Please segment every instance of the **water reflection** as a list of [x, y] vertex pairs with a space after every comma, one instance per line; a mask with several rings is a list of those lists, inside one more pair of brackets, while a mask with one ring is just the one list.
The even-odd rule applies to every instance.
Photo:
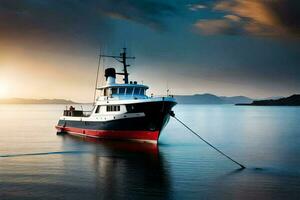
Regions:
[[286, 171], [281, 171], [277, 169], [273, 168], [248, 168], [242, 172], [237, 170], [224, 176], [219, 177], [211, 187], [218, 188], [218, 192], [215, 198], [222, 199], [232, 199], [233, 197], [236, 199], [246, 199], [244, 200], [259, 199], [271, 200], [278, 199], [299, 199], [299, 174], [296, 173], [292, 174]]
[[[154, 144], [131, 142], [102, 140], [90, 138], [80, 138], [67, 135], [64, 137], [64, 141], [67, 145], [65, 146], [73, 145], [88, 146], [91, 157], [85, 161], [89, 166], [89, 171], [94, 175], [94, 197], [97, 198], [110, 199], [123, 198], [138, 199], [147, 197], [151, 198], [168, 199], [169, 195], [170, 185], [167, 171], [164, 165], [164, 160], [158, 149], [158, 145]], [[69, 160], [66, 160], [65, 166], [69, 164]]]

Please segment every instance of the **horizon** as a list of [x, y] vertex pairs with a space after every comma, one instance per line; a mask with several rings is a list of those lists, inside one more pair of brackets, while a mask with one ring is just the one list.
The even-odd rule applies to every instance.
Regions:
[[[171, 94], [169, 95], [176, 96], [187, 96], [206, 95], [210, 95], [215, 96], [219, 98], [233, 98], [235, 97], [248, 98], [254, 101], [255, 100], [262, 100], [271, 99], [286, 98], [295, 95], [300, 95], [300, 94], [291, 94], [287, 96], [276, 96], [266, 97], [254, 98], [247, 96], [239, 95], [229, 96], [225, 96], [212, 93], [197, 93], [193, 94]], [[88, 104], [93, 103], [93, 100], [83, 102], [79, 102], [75, 100], [71, 99], [57, 98], [25, 98], [19, 97], [1, 98], [0, 96], [0, 101], [7, 100], [7, 101], [14, 100], [27, 100], [40, 101], [45, 100], [56, 101], [54, 100], [70, 101], [79, 104]], [[158, 94], [158, 96], [164, 95], [162, 94]]]
[[[157, 0], [145, 1], [135, 1], [127, 0], [120, 2], [109, 0], [96, 1], [90, 0], [84, 2], [54, 1], [47, 0], [43, 3], [25, 0], [21, 2], [5, 0], [0, 2], [0, 98], [69, 99], [78, 102], [87, 102], [92, 100], [98, 63], [98, 53], [118, 54], [123, 46], [127, 47], [130, 55], [136, 58], [129, 70], [131, 80], [136, 80], [150, 86], [149, 94], [154, 93], [154, 95], [165, 94], [168, 87], [172, 94], [186, 95], [210, 93], [219, 96], [245, 96], [255, 99], [290, 95], [300, 93], [300, 41], [299, 20], [300, 4], [291, 0], [281, 0], [264, 2], [260, 0], [247, 1], [233, 0], [188, 1], [168, 0], [162, 2]], [[105, 59], [101, 67], [115, 67], [120, 71], [115, 62]], [[100, 71], [99, 86], [103, 80], [103, 70]]]

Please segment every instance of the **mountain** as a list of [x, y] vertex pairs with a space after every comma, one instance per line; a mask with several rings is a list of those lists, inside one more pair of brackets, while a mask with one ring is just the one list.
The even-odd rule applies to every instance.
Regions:
[[222, 99], [217, 96], [210, 94], [197, 94], [193, 95], [175, 95], [174, 97], [180, 105], [181, 104], [222, 104], [225, 102]]
[[294, 95], [284, 98], [268, 100], [256, 100], [249, 104], [235, 104], [238, 105], [243, 105], [260, 106], [300, 106], [300, 94], [294, 94]]
[[229, 97], [221, 96], [220, 98], [224, 101], [229, 104], [245, 103], [252, 103], [253, 101], [253, 99], [243, 96], [237, 96]]
[[77, 103], [70, 100], [60, 99], [33, 99], [15, 98], [11, 98], [9, 99], [0, 99], [0, 104], [77, 104]]
[[241, 96], [226, 97], [224, 96], [218, 96], [211, 94], [196, 94], [194, 95], [176, 95], [174, 96], [178, 103], [181, 104], [228, 104], [247, 103], [251, 103], [253, 100], [247, 97]]
[[286, 98], [283, 96], [274, 96], [272, 97], [262, 98], [256, 100], [276, 100], [282, 98]]

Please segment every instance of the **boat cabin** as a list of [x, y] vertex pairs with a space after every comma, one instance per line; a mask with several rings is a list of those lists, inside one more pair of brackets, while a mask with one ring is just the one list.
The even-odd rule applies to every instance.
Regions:
[[146, 97], [146, 91], [148, 88], [148, 87], [144, 85], [134, 84], [113, 84], [115, 85], [110, 85], [99, 88], [98, 88], [100, 91], [100, 96], [109, 97], [111, 98], [116, 97], [129, 97], [127, 98], [133, 97], [137, 97], [139, 98]]
[[128, 83], [120, 84], [116, 83], [116, 74], [117, 74], [114, 68], [109, 68], [105, 70], [106, 84], [107, 85], [97, 88], [100, 92], [100, 97], [113, 98], [119, 98], [117, 99], [124, 98], [147, 98], [146, 93], [147, 88], [149, 87], [141, 84], [137, 84], [137, 82], [135, 81], [131, 81]]

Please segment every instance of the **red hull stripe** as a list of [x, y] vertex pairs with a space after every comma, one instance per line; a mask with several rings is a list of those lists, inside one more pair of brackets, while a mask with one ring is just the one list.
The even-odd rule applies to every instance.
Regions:
[[99, 130], [83, 129], [79, 128], [69, 127], [55, 126], [58, 131], [68, 132], [92, 137], [99, 138], [118, 139], [138, 140], [152, 140], [157, 141], [159, 137], [159, 131], [141, 131], [133, 130], [135, 131], [127, 130], [121, 130], [123, 131], [117, 130]]

